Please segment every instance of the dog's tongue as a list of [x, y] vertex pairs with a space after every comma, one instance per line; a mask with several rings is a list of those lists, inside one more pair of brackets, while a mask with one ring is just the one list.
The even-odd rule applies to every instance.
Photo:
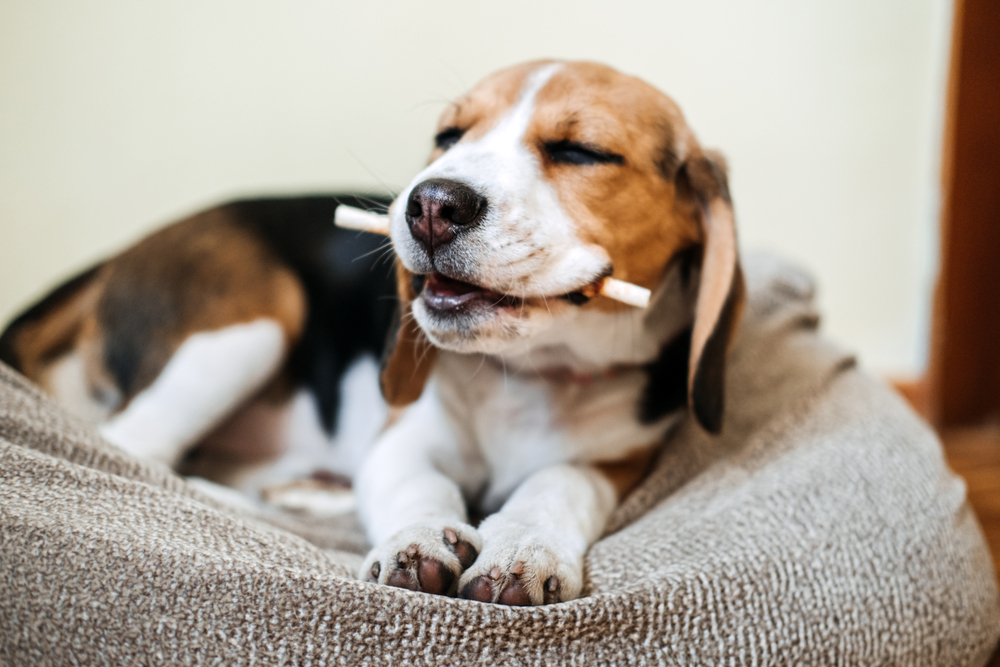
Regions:
[[473, 301], [480, 300], [493, 303], [497, 303], [505, 299], [503, 295], [479, 286], [453, 279], [438, 273], [427, 275], [426, 283], [423, 292], [423, 296], [428, 305], [439, 310], [450, 310], [458, 308]]
[[454, 279], [448, 277], [438, 273], [428, 275], [425, 289], [428, 291], [440, 296], [459, 296], [475, 292], [483, 292], [488, 291], [481, 287]]

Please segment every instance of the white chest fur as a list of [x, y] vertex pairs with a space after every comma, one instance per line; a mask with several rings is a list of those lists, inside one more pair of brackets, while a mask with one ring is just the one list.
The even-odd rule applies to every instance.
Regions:
[[617, 460], [635, 449], [655, 444], [679, 417], [680, 412], [648, 425], [639, 421], [639, 407], [647, 379], [644, 370], [628, 370], [614, 376], [589, 382], [557, 382], [510, 372], [479, 356], [443, 353], [439, 361], [438, 388], [444, 409], [463, 440], [463, 449], [477, 451], [488, 469], [488, 482], [481, 502], [485, 511], [494, 511], [527, 476], [545, 467], [562, 463]]

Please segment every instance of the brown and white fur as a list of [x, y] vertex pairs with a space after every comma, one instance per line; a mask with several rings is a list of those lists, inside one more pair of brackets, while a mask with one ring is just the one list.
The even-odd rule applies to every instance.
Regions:
[[[382, 369], [383, 392], [392, 406], [412, 405], [380, 437], [354, 482], [362, 519], [373, 545], [360, 572], [368, 581], [516, 606], [573, 600], [582, 592], [584, 556], [619, 503], [644, 476], [666, 432], [690, 411], [709, 432], [722, 429], [724, 360], [741, 313], [744, 293], [724, 165], [719, 157], [701, 149], [674, 102], [648, 84], [598, 64], [533, 61], [492, 75], [444, 111], [430, 163], [397, 198], [389, 214], [404, 313], [395, 346]], [[640, 311], [598, 296], [584, 303], [579, 291], [607, 275], [653, 289], [651, 308]], [[469, 510], [486, 518], [474, 527]]]
[[[386, 243], [377, 236], [337, 228], [332, 224], [338, 202], [367, 207], [369, 198], [321, 195], [243, 200], [213, 207], [159, 230], [61, 286], [14, 320], [0, 336], [0, 358], [40, 385], [70, 411], [97, 424], [105, 438], [138, 457], [160, 461], [187, 474], [241, 488], [258, 496], [261, 487], [322, 470], [351, 475], [385, 422], [386, 408], [378, 393], [378, 360], [397, 304], [391, 266], [380, 262]], [[230, 492], [223, 497], [245, 504], [245, 498]], [[225, 489], [203, 484], [203, 488], [219, 495]]]

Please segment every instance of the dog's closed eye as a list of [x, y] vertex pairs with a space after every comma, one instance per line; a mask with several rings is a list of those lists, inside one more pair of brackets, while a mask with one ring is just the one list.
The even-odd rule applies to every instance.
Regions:
[[624, 160], [623, 156], [606, 151], [594, 145], [563, 140], [561, 141], [544, 143], [543, 147], [546, 154], [552, 162], [562, 164], [584, 165], [603, 164], [622, 164]]
[[464, 134], [466, 130], [456, 127], [450, 127], [443, 130], [436, 135], [434, 140], [437, 148], [446, 151], [460, 140]]

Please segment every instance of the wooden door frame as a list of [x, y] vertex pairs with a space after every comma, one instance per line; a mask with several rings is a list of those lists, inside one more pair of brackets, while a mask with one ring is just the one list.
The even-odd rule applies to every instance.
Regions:
[[939, 428], [967, 425], [1000, 418], [1000, 3], [993, 0], [955, 0], [942, 162], [942, 198], [940, 236], [940, 272], [934, 300], [928, 373], [922, 383], [900, 386], [917, 408]]

